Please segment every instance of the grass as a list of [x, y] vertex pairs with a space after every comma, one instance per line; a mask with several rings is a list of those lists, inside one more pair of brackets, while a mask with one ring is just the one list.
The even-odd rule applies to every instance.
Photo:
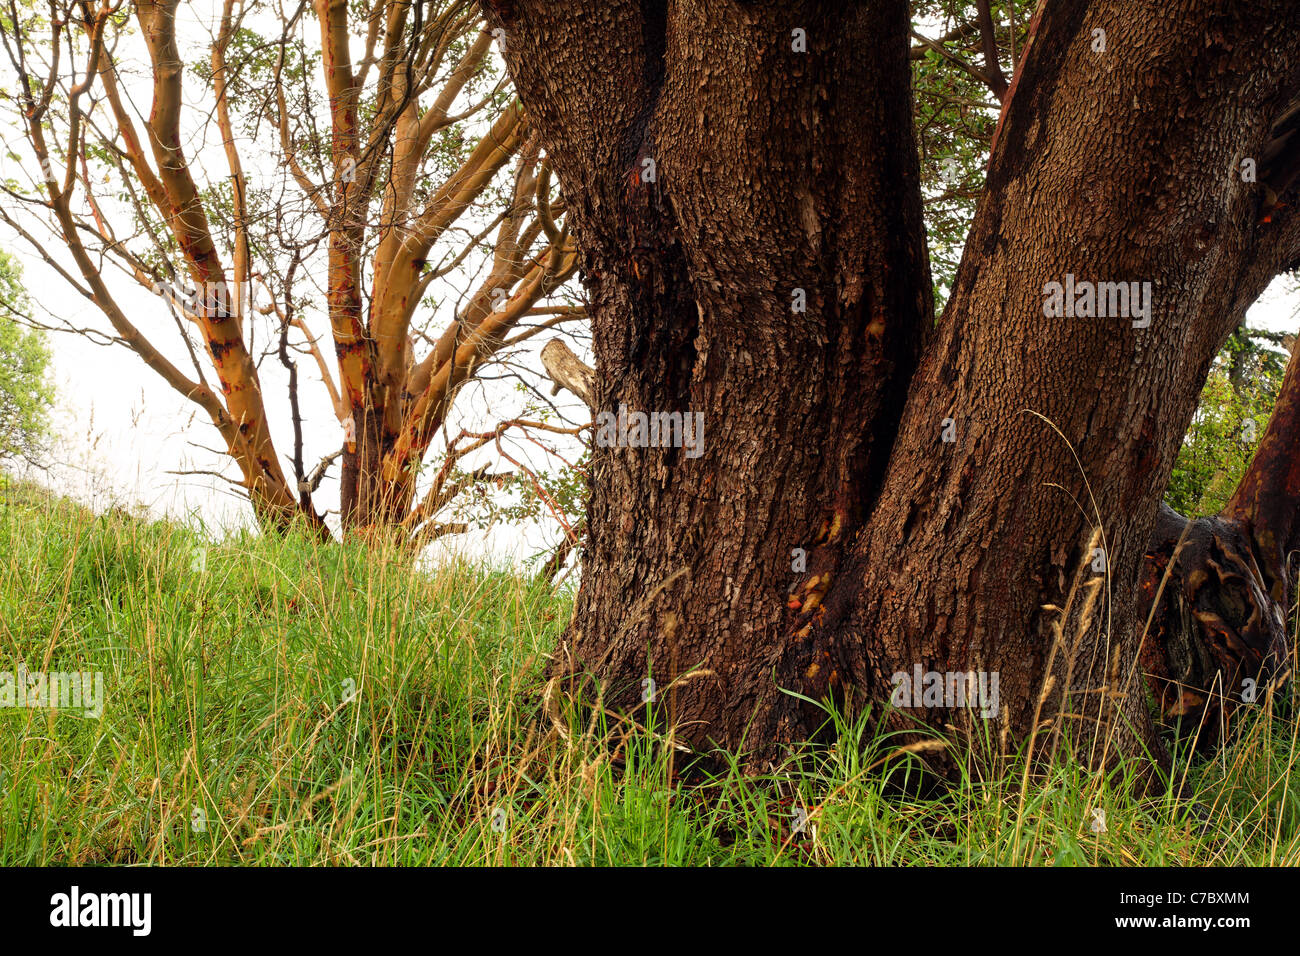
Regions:
[[571, 613], [566, 599], [503, 571], [462, 562], [420, 573], [391, 554], [352, 545], [323, 545], [307, 537], [204, 539], [187, 528], [114, 514], [100, 517], [23, 485], [0, 490], [0, 671], [99, 671], [106, 695], [99, 717], [56, 709], [0, 708], [0, 864], [353, 865], [525, 864], [765, 865], [780, 864], [1279, 865], [1300, 860], [1300, 789], [1294, 781], [1296, 721], [1261, 707], [1236, 743], [1208, 762], [1179, 764], [1196, 799], [1135, 798], [1122, 779], [1102, 778], [1066, 760], [1028, 776], [1017, 759], [971, 760], [960, 783], [935, 797], [902, 796], [917, 759], [867, 732], [865, 722], [843, 724], [834, 750], [795, 753], [776, 772], [752, 777], [723, 755], [725, 770], [684, 786], [669, 755], [645, 732], [627, 736], [561, 711], [539, 721], [545, 657]]

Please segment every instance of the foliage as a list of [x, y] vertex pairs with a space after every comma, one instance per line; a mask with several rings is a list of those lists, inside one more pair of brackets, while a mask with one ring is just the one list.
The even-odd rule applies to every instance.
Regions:
[[[536, 471], [519, 465], [488, 483], [472, 483], [456, 505], [455, 516], [482, 530], [498, 523], [521, 525], [533, 522], [553, 522], [566, 531], [576, 526], [585, 514], [588, 494], [587, 477], [590, 458], [590, 449], [584, 444], [580, 456], [569, 462], [552, 447], [546, 445], [548, 468]], [[552, 404], [531, 397], [533, 391], [521, 383], [516, 386], [516, 392], [527, 397], [517, 418], [535, 421], [545, 424], [562, 424]], [[545, 432], [530, 435], [531, 443], [540, 444]], [[472, 476], [461, 471], [459, 480], [466, 480]]]
[[1216, 358], [1202, 392], [1200, 404], [1178, 454], [1165, 496], [1167, 504], [1187, 517], [1198, 517], [1222, 511], [1246, 470], [1263, 435], [1277, 397], [1285, 370], [1287, 355], [1278, 348], [1283, 336], [1243, 326], [1231, 335]]
[[28, 314], [28, 302], [18, 262], [0, 249], [0, 460], [21, 458], [31, 460], [39, 455], [49, 434], [49, 410], [54, 400], [54, 390], [48, 378], [50, 354], [42, 331], [23, 326], [17, 318]]
[[[922, 192], [936, 308], [940, 312], [950, 292], [979, 195], [983, 189], [990, 145], [1001, 107], [987, 85], [932, 48], [926, 48], [913, 58], [914, 117], [921, 160]], [[980, 69], [984, 63], [979, 32], [960, 29], [975, 22], [974, 4], [941, 0], [913, 3], [913, 22], [925, 24], [924, 35], [937, 40], [959, 35], [941, 44], [951, 56]], [[1015, 0], [995, 5], [1000, 66], [1010, 78], [1013, 53], [1018, 59], [1038, 0]], [[914, 49], [921, 51], [922, 45], [914, 39]]]

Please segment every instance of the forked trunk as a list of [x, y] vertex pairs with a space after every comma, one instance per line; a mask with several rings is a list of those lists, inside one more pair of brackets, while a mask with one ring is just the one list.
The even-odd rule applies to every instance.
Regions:
[[[1296, 13], [1280, 2], [1246, 13], [1201, 0], [1147, 4], [1108, 0], [1045, 4], [1011, 90], [993, 149], [988, 181], [950, 302], [933, 338], [909, 87], [908, 5], [901, 0], [857, 4], [653, 2], [615, 6], [505, 0], [490, 3], [518, 89], [566, 189], [593, 307], [597, 410], [617, 417], [593, 450], [589, 541], [575, 619], [559, 651], [555, 671], [600, 692], [603, 707], [642, 719], [649, 697], [694, 748], [721, 743], [766, 759], [818, 732], [826, 714], [801, 699], [901, 704], [899, 674], [947, 689], [970, 675], [977, 701], [923, 694], [889, 719], [974, 730], [1012, 748], [1068, 710], [1093, 761], [1158, 745], [1142, 698], [1134, 624], [1139, 568], [1176, 452], [1217, 346], [1280, 265], [1260, 234], [1262, 192], [1236, 175], [1241, 158], [1262, 151], [1273, 119], [1298, 87]], [[646, 447], [616, 423], [621, 410], [703, 415], [703, 444], [690, 449]]]

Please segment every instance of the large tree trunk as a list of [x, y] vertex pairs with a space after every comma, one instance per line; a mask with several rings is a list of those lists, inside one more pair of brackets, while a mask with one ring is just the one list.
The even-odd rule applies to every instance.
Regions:
[[[1241, 158], [1263, 145], [1272, 120], [1296, 89], [1294, 43], [1263, 36], [1247, 42], [1261, 21], [1213, 3], [1135, 4], [1095, 2], [1045, 5], [995, 140], [987, 185], [940, 332], [916, 378], [880, 503], [861, 542], [843, 625], [856, 678], [881, 696], [891, 673], [919, 662], [924, 670], [999, 673], [1002, 713], [993, 733], [1021, 740], [1050, 720], [1052, 731], [1067, 730], [1096, 763], [1145, 749], [1162, 757], [1149, 720], [1137, 658], [1135, 587], [1156, 511], [1213, 356], [1263, 286], [1246, 267], [1259, 248], [1259, 195], [1235, 174]], [[1151, 318], [1044, 316], [1045, 282], [1066, 282], [1069, 274], [1081, 281], [1151, 283]], [[929, 723], [970, 725], [970, 714], [935, 708], [925, 715]], [[958, 441], [945, 445], [936, 440], [942, 415], [955, 419]], [[1243, 99], [1243, 76], [1259, 92]], [[1096, 49], [1098, 29], [1105, 29], [1105, 54]]]
[[[581, 5], [499, 0], [489, 15], [507, 30], [506, 59], [571, 201], [593, 311], [598, 410], [704, 412], [703, 454], [648, 448], [594, 448], [585, 572], [574, 622], [558, 654], [557, 672], [593, 679], [607, 708], [640, 715], [648, 676], [680, 737], [698, 748], [714, 741], [772, 758], [783, 743], [814, 736], [825, 715], [795, 695], [855, 704], [889, 701], [895, 672], [999, 672], [1002, 692], [991, 739], [1017, 742], [1068, 707], [1086, 720], [1124, 718], [1093, 759], [1156, 744], [1135, 675], [1134, 607], [1139, 566], [1173, 458], [1217, 346], [1279, 265], [1259, 236], [1260, 192], [1234, 175], [1239, 159], [1264, 145], [1272, 120], [1297, 87], [1295, 14], [1281, 2], [1237, 14], [1213, 2], [1062, 2], [1045, 7], [1006, 103], [982, 200], [952, 298], [924, 356], [931, 311], [909, 93], [908, 8], [903, 0], [855, 4], [691, 2]], [[1044, 284], [1079, 280], [1152, 283], [1150, 327], [1134, 328], [1129, 318], [1044, 317]], [[967, 726], [971, 712], [941, 705], [924, 711], [925, 723]], [[1106, 54], [1094, 51], [1094, 28], [1107, 31]], [[797, 289], [806, 292], [807, 312], [790, 310]]]
[[[838, 6], [820, 5], [795, 19], [755, 5], [711, 12], [682, 5], [670, 32], [663, 12], [610, 10], [588, 15], [539, 7], [524, 24], [508, 21], [507, 51], [537, 35], [547, 56], [522, 54], [514, 64], [524, 86], [554, 89], [531, 106], [540, 129], [557, 131], [551, 156], [571, 198], [591, 301], [598, 379], [596, 409], [703, 414], [703, 448], [696, 458], [685, 448], [594, 447], [588, 541], [576, 625], [562, 652], [565, 672], [596, 674], [608, 706], [636, 709], [649, 677], [692, 740], [737, 740], [754, 709], [779, 710], [782, 694], [771, 678], [798, 619], [814, 612], [819, 590], [797, 586], [834, 571], [866, 512], [884, 466], [891, 432], [932, 313], [911, 125], [894, 121], [910, 112], [906, 3], [899, 1], [845, 15]], [[563, 57], [595, 36], [605, 37], [598, 69]], [[793, 27], [807, 31], [809, 53], [794, 52]], [[874, 45], [873, 70], [860, 69], [860, 50]], [[644, 51], [645, 65], [626, 58], [628, 45]], [[583, 72], [581, 88], [567, 71]]]

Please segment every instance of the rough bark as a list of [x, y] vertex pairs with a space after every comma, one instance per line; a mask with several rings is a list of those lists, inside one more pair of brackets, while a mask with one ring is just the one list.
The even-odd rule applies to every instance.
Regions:
[[[598, 410], [704, 411], [707, 437], [699, 459], [670, 448], [594, 448], [584, 583], [554, 671], [600, 693], [603, 707], [638, 714], [649, 675], [681, 737], [698, 748], [717, 742], [773, 757], [783, 742], [812, 737], [825, 715], [786, 692], [857, 705], [888, 700], [895, 671], [999, 672], [1002, 704], [988, 737], [1010, 747], [1071, 711], [1094, 763], [1159, 745], [1141, 697], [1134, 623], [1139, 569], [1176, 451], [1218, 344], [1294, 250], [1293, 237], [1265, 214], [1265, 193], [1236, 175], [1241, 157], [1261, 155], [1272, 123], [1298, 89], [1296, 11], [1280, 1], [1247, 11], [1209, 0], [1060, 2], [1041, 7], [999, 124], [987, 182], [952, 298], [922, 361], [930, 309], [908, 96], [907, 4], [652, 2], [600, 6], [503, 0], [484, 4], [507, 35], [506, 60], [571, 202], [593, 317]], [[1079, 280], [1152, 283], [1151, 324], [1136, 329], [1128, 317], [1044, 317], [1045, 283]], [[970, 711], [940, 706], [924, 713], [925, 723], [970, 728]], [[807, 312], [790, 311], [793, 289], [807, 291]], [[791, 52], [794, 30], [806, 31], [807, 54]], [[658, 179], [642, 181], [648, 158]]]
[[[803, 4], [793, 13], [768, 5], [676, 4], [671, 19], [661, 4], [582, 7], [520, 5], [503, 14], [508, 59], [565, 188], [591, 302], [599, 410], [704, 413], [704, 450], [694, 459], [682, 448], [596, 447], [578, 622], [559, 654], [561, 671], [596, 676], [607, 705], [636, 710], [647, 676], [663, 689], [673, 718], [695, 742], [737, 739], [756, 708], [777, 709], [784, 695], [772, 679], [797, 615], [789, 609], [796, 549], [805, 549], [808, 573], [830, 579], [866, 511], [888, 454], [888, 439], [932, 315], [910, 111], [907, 4], [893, 1], [845, 11], [837, 4]], [[798, 592], [806, 617], [816, 610], [815, 588]], [[808, 52], [795, 52], [795, 29], [805, 32]]]
[[[855, 573], [834, 606], [848, 640], [846, 668], [879, 699], [893, 669], [999, 672], [1002, 710], [991, 736], [1023, 741], [1047, 718], [1055, 732], [1069, 726], [1095, 762], [1145, 749], [1161, 758], [1137, 675], [1134, 619], [1137, 576], [1163, 489], [1217, 347], [1263, 287], [1245, 267], [1260, 250], [1260, 193], [1236, 175], [1242, 155], [1259, 155], [1274, 117], [1296, 90], [1295, 10], [1279, 5], [1249, 14], [1204, 1], [1145, 5], [1098, 2], [1045, 5], [999, 128], [986, 187], [939, 333], [915, 379], [880, 504], [857, 550]], [[1044, 317], [1045, 284], [1070, 274], [1081, 280], [1152, 283], [1150, 327], [1136, 329], [1128, 317]], [[929, 711], [927, 722], [970, 726], [969, 713]], [[957, 442], [939, 442], [939, 417], [955, 419]], [[1098, 29], [1105, 30], [1106, 53], [1095, 48]]]

